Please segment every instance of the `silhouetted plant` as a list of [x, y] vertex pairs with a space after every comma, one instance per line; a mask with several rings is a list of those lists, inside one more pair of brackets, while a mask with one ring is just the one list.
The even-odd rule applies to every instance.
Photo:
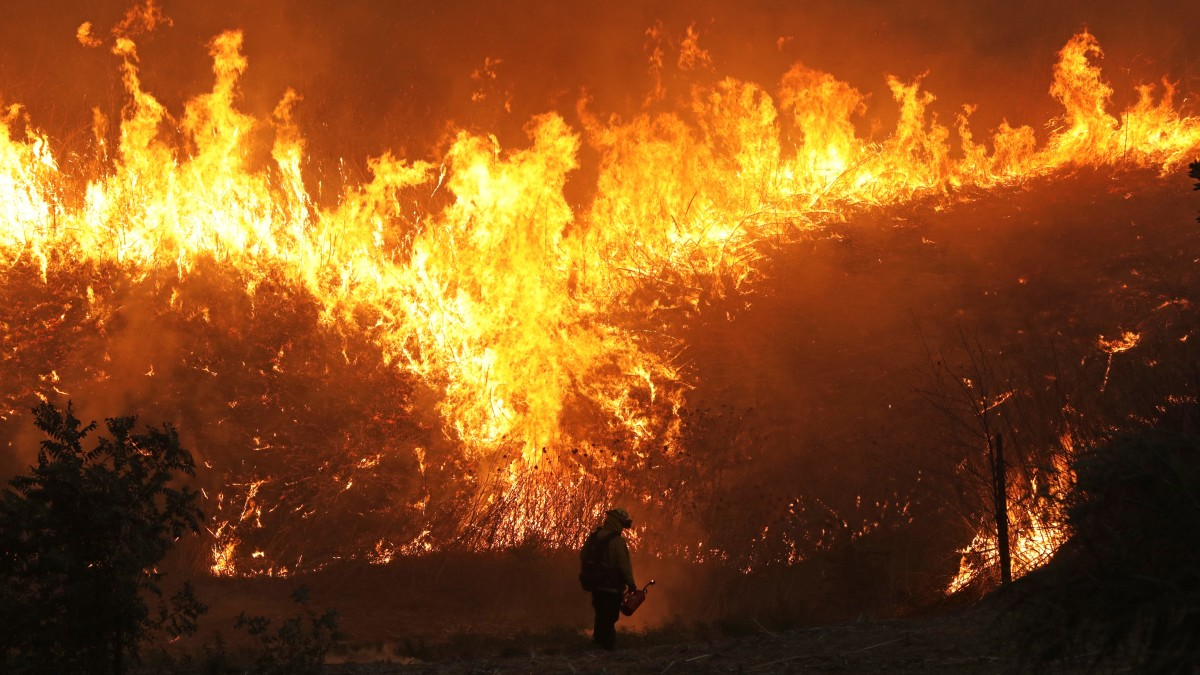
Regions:
[[1070, 498], [1067, 515], [1072, 534], [1051, 563], [1014, 590], [1014, 619], [1019, 639], [1033, 665], [1079, 662], [1091, 671], [1110, 665], [1136, 665], [1137, 672], [1192, 673], [1200, 658], [1200, 540], [1195, 536], [1200, 527], [1200, 437], [1148, 432], [1142, 435], [1119, 438], [1082, 454], [1074, 465], [1078, 486]]
[[[196, 505], [197, 493], [188, 487], [171, 487], [180, 475], [194, 476], [194, 463], [172, 427], [148, 428], [144, 434], [133, 434], [136, 416], [105, 420], [109, 438], [100, 438], [93, 449], [85, 450], [82, 443], [96, 427], [95, 421], [85, 426], [74, 415], [70, 403], [64, 411], [47, 402], [34, 409], [35, 425], [47, 435], [29, 474], [12, 479], [0, 498], [0, 653], [0, 670], [7, 672], [125, 672], [127, 659], [137, 659], [141, 645], [155, 630], [177, 635], [193, 633], [197, 617], [206, 610], [186, 583], [169, 599], [164, 599], [157, 566], [184, 532], [198, 532], [203, 515]], [[153, 597], [160, 599], [155, 613], [146, 601]]]
[[237, 617], [236, 628], [243, 628], [252, 636], [258, 638], [259, 646], [253, 672], [257, 675], [319, 675], [325, 657], [338, 636], [336, 610], [328, 609], [320, 613], [308, 607], [309, 597], [307, 589], [300, 587], [292, 595], [293, 600], [301, 606], [302, 613], [284, 620], [274, 631], [270, 631], [272, 620], [262, 616], [247, 616], [244, 611]]
[[200, 665], [200, 672], [204, 675], [221, 675], [232, 670], [225, 641], [221, 631], [216, 631], [211, 641], [203, 644], [199, 661]]

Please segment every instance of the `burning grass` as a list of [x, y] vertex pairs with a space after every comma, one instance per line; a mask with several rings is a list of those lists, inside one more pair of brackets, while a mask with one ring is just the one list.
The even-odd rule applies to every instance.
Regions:
[[1193, 538], [1179, 535], [1192, 529], [1199, 514], [1194, 496], [1200, 470], [1194, 413], [1184, 433], [1175, 425], [1115, 437], [1082, 453], [1074, 465], [1078, 480], [1066, 503], [1070, 536], [1052, 562], [1003, 597], [1015, 639], [1024, 647], [1023, 660], [1032, 667], [1070, 666], [1099, 672], [1128, 665], [1149, 672], [1187, 672], [1194, 668], [1200, 647], [1197, 643], [1196, 620], [1200, 588], [1195, 570], [1200, 552]]
[[[935, 437], [912, 389], [923, 356], [913, 318], [938, 346], [952, 341], [951, 323], [985, 332], [987, 357], [1006, 364], [997, 411], [1025, 459], [1013, 478], [1026, 542], [1049, 523], [1042, 498], [1055, 457], [1111, 428], [1167, 419], [1195, 400], [1194, 384], [1180, 375], [1194, 364], [1194, 234], [1177, 226], [1170, 172], [1196, 153], [1200, 122], [1175, 103], [1172, 86], [1144, 87], [1131, 108], [1113, 114], [1095, 35], [1078, 33], [1059, 52], [1051, 95], [1064, 109], [1048, 135], [1003, 124], [987, 142], [972, 135], [965, 113], [952, 130], [933, 117], [923, 82], [887, 78], [900, 121], [887, 135], [859, 134], [864, 98], [853, 86], [797, 63], [775, 89], [732, 78], [697, 83], [678, 107], [661, 100], [632, 118], [604, 117], [580, 103], [578, 130], [555, 112], [529, 119], [526, 144], [510, 149], [490, 135], [457, 129], [437, 159], [374, 158], [366, 180], [319, 204], [304, 173], [306, 143], [292, 115], [301, 100], [289, 91], [267, 119], [240, 110], [239, 82], [249, 66], [237, 30], [212, 38], [213, 89], [185, 103], [176, 121], [146, 86], [135, 33], [81, 31], [81, 43], [107, 45], [121, 72], [128, 106], [114, 125], [97, 115], [93, 143], [64, 171], [50, 140], [15, 107], [0, 122], [0, 243], [6, 265], [0, 299], [5, 437], [18, 447], [23, 410], [39, 399], [78, 398], [94, 418], [135, 409], [146, 419], [174, 420], [202, 463], [211, 541], [187, 562], [218, 575], [286, 577], [351, 560], [391, 563], [438, 554], [559, 551], [573, 547], [605, 505], [619, 500], [639, 511], [638, 554], [772, 576], [811, 560], [841, 559], [848, 580], [885, 579], [850, 606], [929, 597], [960, 563], [953, 551], [977, 540], [975, 572], [986, 566], [988, 535], [974, 485], [959, 478], [977, 462], [978, 444]], [[592, 157], [590, 195], [577, 206], [566, 200], [567, 178], [580, 172], [585, 144]], [[691, 66], [711, 64], [690, 32]]]

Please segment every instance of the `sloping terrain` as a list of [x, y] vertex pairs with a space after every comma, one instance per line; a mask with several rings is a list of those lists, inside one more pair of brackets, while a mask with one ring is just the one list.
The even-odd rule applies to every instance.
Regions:
[[[212, 608], [197, 646], [229, 627], [239, 611], [286, 617], [288, 590], [302, 584], [312, 589], [315, 605], [337, 609], [345, 637], [330, 659], [329, 672], [804, 672], [999, 673], [1014, 669], [1013, 655], [997, 646], [992, 609], [960, 610], [969, 600], [939, 601], [976, 523], [957, 519], [952, 496], [965, 485], [955, 476], [938, 418], [918, 393], [932, 350], [951, 348], [962, 325], [982, 332], [997, 353], [1016, 355], [1018, 367], [1046, 366], [1028, 346], [1049, 344], [1083, 362], [1076, 383], [1092, 392], [1075, 400], [1102, 412], [1138, 405], [1138, 391], [1158, 393], [1189, 367], [1188, 351], [1164, 351], [1163, 345], [1193, 345], [1200, 232], [1193, 221], [1197, 205], [1183, 177], [1083, 172], [1000, 194], [979, 196], [950, 208], [918, 205], [905, 213], [875, 213], [832, 227], [837, 234], [778, 250], [772, 272], [749, 299], [719, 320], [693, 326], [688, 355], [701, 371], [699, 395], [743, 410], [741, 446], [754, 454], [729, 470], [729, 482], [712, 495], [732, 541], [738, 522], [761, 516], [787, 494], [814, 495], [845, 521], [818, 553], [790, 567], [771, 566], [746, 573], [717, 564], [688, 564], [634, 551], [638, 579], [658, 578], [651, 600], [633, 619], [622, 621], [624, 649], [612, 656], [587, 650], [591, 608], [575, 583], [573, 554], [523, 550], [477, 557], [440, 555], [373, 566], [357, 563], [291, 579], [207, 580], [200, 589]], [[870, 503], [892, 490], [913, 498], [904, 518], [885, 519], [861, 534], [851, 533], [850, 516], [868, 519]], [[1136, 330], [1145, 342], [1129, 351], [1109, 355], [1096, 346], [1100, 336]], [[656, 528], [651, 515], [644, 547], [673, 536]]]

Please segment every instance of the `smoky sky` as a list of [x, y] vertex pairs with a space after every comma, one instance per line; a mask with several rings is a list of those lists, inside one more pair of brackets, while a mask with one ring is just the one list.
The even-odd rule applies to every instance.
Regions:
[[[1117, 106], [1130, 103], [1134, 85], [1168, 76], [1193, 93], [1200, 81], [1200, 51], [1187, 30], [1200, 24], [1200, 5], [1188, 1], [1140, 3], [1018, 1], [1003, 3], [754, 0], [750, 2], [472, 2], [236, 0], [215, 4], [166, 0], [161, 5], [174, 24], [137, 37], [144, 86], [178, 118], [185, 100], [209, 89], [213, 78], [206, 43], [223, 30], [243, 29], [249, 68], [241, 83], [243, 109], [264, 120], [289, 87], [304, 97], [295, 112], [311, 151], [310, 170], [342, 171], [352, 183], [365, 169], [365, 158], [389, 151], [414, 159], [434, 157], [456, 127], [495, 134], [509, 147], [525, 143], [521, 129], [532, 115], [555, 109], [577, 128], [576, 102], [586, 94], [592, 111], [601, 114], [636, 115], [654, 84], [649, 73], [647, 30], [657, 27], [665, 53], [662, 79], [669, 96], [685, 99], [693, 81], [729, 76], [754, 81], [773, 94], [786, 68], [797, 62], [831, 73], [871, 96], [867, 115], [858, 121], [864, 134], [886, 135], [896, 115], [885, 80], [889, 73], [907, 81], [925, 74], [924, 88], [939, 97], [934, 108], [946, 122], [965, 104], [976, 104], [975, 127], [984, 133], [1002, 121], [1041, 126], [1058, 111], [1047, 93], [1056, 53], [1073, 33], [1087, 27], [1105, 48], [1104, 73], [1116, 89]], [[92, 107], [116, 117], [125, 101], [109, 32], [132, 3], [122, 0], [79, 3], [2, 0], [0, 12], [0, 104], [23, 104], [33, 124], [71, 151], [82, 152], [91, 135]], [[693, 24], [701, 46], [712, 54], [712, 72], [682, 72], [675, 64], [679, 42]], [[74, 33], [85, 20], [108, 45], [92, 49], [79, 45]]]

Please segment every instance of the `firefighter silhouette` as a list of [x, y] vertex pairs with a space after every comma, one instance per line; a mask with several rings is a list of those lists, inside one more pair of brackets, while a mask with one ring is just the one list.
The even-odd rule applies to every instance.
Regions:
[[626, 591], [632, 593], [638, 591], [634, 578], [630, 556], [622, 531], [632, 526], [633, 522], [626, 509], [618, 507], [609, 510], [602, 525], [593, 531], [585, 542], [580, 554], [582, 568], [580, 580], [585, 590], [590, 590], [595, 614], [593, 634], [593, 641], [601, 647], [610, 650], [614, 649], [616, 636], [615, 627]]

